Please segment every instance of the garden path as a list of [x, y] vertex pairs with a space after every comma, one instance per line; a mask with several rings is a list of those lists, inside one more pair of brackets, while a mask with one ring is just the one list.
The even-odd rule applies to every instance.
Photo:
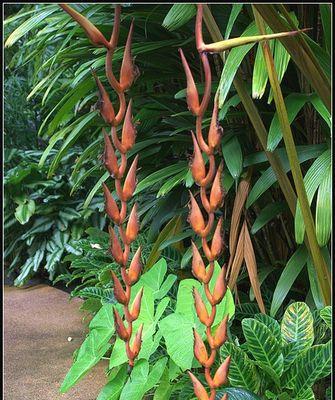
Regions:
[[[104, 373], [107, 363], [100, 362], [87, 376], [66, 394], [59, 394], [59, 388], [61, 383], [71, 365], [74, 350], [80, 346], [87, 331], [87, 324], [82, 323], [83, 313], [79, 310], [81, 299], [74, 299], [69, 302], [69, 294], [55, 288], [42, 284], [24, 289], [5, 286], [4, 292], [4, 400], [95, 400], [101, 388], [106, 382]], [[69, 336], [73, 340], [68, 340]]]

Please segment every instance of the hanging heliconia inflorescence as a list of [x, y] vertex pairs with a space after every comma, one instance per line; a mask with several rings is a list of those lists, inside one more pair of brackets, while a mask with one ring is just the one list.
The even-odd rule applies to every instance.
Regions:
[[[194, 287], [193, 292], [196, 312], [199, 319], [206, 327], [206, 335], [209, 348], [209, 352], [200, 334], [194, 328], [194, 354], [199, 363], [204, 367], [205, 378], [210, 390], [210, 394], [192, 372], [188, 372], [193, 383], [194, 393], [199, 400], [214, 400], [217, 388], [227, 383], [230, 357], [226, 358], [219, 368], [214, 372], [212, 368], [220, 348], [227, 339], [227, 331], [228, 315], [222, 320], [215, 332], [212, 331], [218, 305], [226, 295], [226, 267], [222, 267], [213, 286], [213, 292], [209, 286], [213, 276], [215, 262], [223, 250], [222, 217], [220, 217], [215, 225], [215, 212], [222, 206], [224, 194], [221, 184], [222, 162], [216, 169], [214, 153], [220, 146], [222, 130], [218, 123], [218, 106], [217, 101], [215, 97], [210, 127], [206, 141], [203, 136], [202, 129], [202, 122], [211, 97], [211, 71], [207, 53], [203, 50], [204, 46], [202, 35], [202, 16], [203, 12], [202, 5], [198, 4], [195, 33], [197, 49], [203, 65], [205, 85], [203, 97], [200, 101], [192, 74], [182, 50], [179, 49], [187, 80], [187, 102], [189, 110], [196, 116], [196, 125], [195, 134], [191, 131], [194, 149], [193, 159], [191, 165], [191, 171], [195, 182], [200, 188], [200, 202], [208, 217], [204, 218], [203, 213], [195, 197], [191, 194], [189, 221], [195, 233], [202, 238], [202, 248], [209, 265], [208, 269], [196, 245], [192, 243], [193, 254], [192, 265], [192, 271], [194, 275], [203, 285], [206, 297], [211, 306], [210, 314], [198, 290]], [[206, 167], [202, 152], [206, 154], [208, 161], [208, 169]], [[209, 246], [208, 238], [214, 227], [214, 232]], [[229, 395], [225, 394], [222, 399], [227, 400]]]
[[[136, 239], [139, 229], [139, 224], [137, 212], [137, 206], [135, 202], [127, 220], [127, 204], [132, 197], [136, 186], [136, 172], [138, 160], [138, 155], [133, 161], [127, 172], [127, 153], [133, 146], [135, 142], [136, 130], [132, 120], [132, 100], [126, 104], [125, 92], [130, 88], [137, 74], [133, 61], [131, 51], [133, 28], [132, 21], [125, 46], [119, 81], [115, 77], [112, 68], [112, 57], [118, 42], [120, 22], [121, 6], [115, 5], [115, 11], [113, 31], [109, 42], [104, 36], [89, 20], [66, 4], [59, 4], [85, 31], [92, 44], [97, 47], [106, 47], [106, 57], [105, 68], [108, 81], [111, 86], [117, 93], [119, 101], [119, 108], [117, 114], [106, 90], [94, 70], [92, 72], [99, 91], [100, 114], [111, 129], [111, 136], [104, 129], [103, 132], [105, 145], [103, 161], [106, 168], [115, 181], [115, 189], [120, 202], [120, 207], [115, 201], [107, 185], [103, 183], [103, 188], [105, 199], [105, 212], [118, 228], [119, 238], [113, 227], [109, 226], [110, 242], [110, 251], [116, 262], [120, 265], [123, 284], [112, 270], [111, 272], [114, 286], [114, 295], [117, 301], [123, 305], [124, 311], [124, 319], [115, 308], [114, 315], [115, 328], [118, 335], [125, 343], [129, 366], [133, 368], [135, 360], [141, 350], [143, 323], [135, 334], [133, 330], [133, 322], [139, 317], [143, 288], [139, 291], [130, 308], [131, 288], [139, 279], [141, 272], [141, 248], [139, 247], [128, 266], [131, 243]], [[117, 127], [123, 123], [121, 138], [117, 135]]]

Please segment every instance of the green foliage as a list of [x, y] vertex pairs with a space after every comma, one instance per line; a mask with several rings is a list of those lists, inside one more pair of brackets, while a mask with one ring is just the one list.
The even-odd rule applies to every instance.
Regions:
[[[8, 273], [16, 274], [15, 285], [21, 286], [35, 274], [47, 272], [48, 279], [53, 280], [61, 273], [65, 271], [66, 265], [62, 260], [66, 253], [80, 253], [73, 246], [83, 233], [85, 228], [93, 224], [103, 228], [104, 220], [98, 217], [97, 210], [101, 206], [97, 203], [85, 211], [80, 210], [81, 200], [77, 198], [70, 198], [69, 193], [71, 187], [67, 177], [69, 169], [69, 163], [65, 164], [56, 176], [46, 179], [46, 168], [38, 167], [38, 160], [42, 151], [33, 151], [13, 149], [8, 154], [4, 179], [5, 189], [5, 241], [6, 247], [5, 258], [8, 263]], [[78, 154], [74, 151], [67, 156], [70, 161]]]
[[[221, 356], [224, 360], [229, 353], [232, 358], [230, 372], [230, 382], [235, 386], [247, 389], [266, 399], [301, 399], [314, 398], [312, 387], [314, 383], [330, 375], [331, 361], [331, 342], [320, 344], [314, 344], [313, 316], [308, 306], [301, 302], [294, 302], [287, 308], [280, 324], [275, 319], [263, 314], [258, 314], [253, 318], [242, 319], [242, 327], [245, 340], [244, 344], [239, 346], [238, 342], [228, 342], [221, 348]], [[328, 315], [330, 310], [326, 308], [319, 314]]]

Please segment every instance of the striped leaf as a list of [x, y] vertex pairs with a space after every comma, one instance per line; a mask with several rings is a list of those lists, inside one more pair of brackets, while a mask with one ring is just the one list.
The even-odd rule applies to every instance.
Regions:
[[242, 321], [242, 328], [247, 344], [249, 350], [261, 368], [265, 371], [278, 383], [283, 370], [283, 362], [284, 360], [280, 345], [271, 330], [263, 323], [252, 318], [247, 318]]
[[293, 390], [293, 394], [296, 396], [300, 396], [304, 393], [318, 380], [329, 375], [331, 371], [331, 342], [329, 341], [328, 343], [314, 346], [301, 353], [296, 359], [289, 370], [283, 375], [282, 380], [283, 386]]
[[279, 344], [280, 342], [281, 344], [281, 331], [279, 323], [273, 318], [272, 318], [266, 314], [259, 313], [254, 316], [255, 319], [264, 324], [268, 327], [276, 338]]
[[216, 396], [214, 400], [222, 400], [223, 397], [227, 392], [229, 400], [261, 400], [261, 398], [257, 395], [245, 389], [232, 387], [230, 389], [230, 387], [219, 391]]
[[309, 308], [306, 303], [300, 302], [295, 302], [288, 307], [285, 312], [283, 319], [281, 323], [281, 332], [283, 343], [287, 344], [292, 343], [297, 343], [297, 351], [300, 352], [309, 348], [312, 344], [314, 340], [313, 317], [311, 312]]
[[253, 362], [243, 350], [239, 347], [230, 342], [226, 342], [221, 348], [220, 352], [222, 359], [226, 359], [229, 355], [231, 358], [229, 369], [229, 383], [235, 387], [242, 387], [247, 389], [253, 392], [258, 392], [260, 385], [260, 378], [258, 374], [257, 369]]
[[331, 328], [332, 322], [332, 308], [331, 306], [327, 306], [321, 310], [320, 313], [321, 318], [322, 318], [329, 328]]

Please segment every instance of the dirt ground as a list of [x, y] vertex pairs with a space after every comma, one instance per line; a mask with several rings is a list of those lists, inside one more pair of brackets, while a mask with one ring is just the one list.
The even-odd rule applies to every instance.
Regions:
[[[81, 400], [95, 400], [100, 390], [106, 381], [104, 371], [108, 364], [104, 362], [98, 363], [88, 375], [66, 394], [59, 394], [59, 387], [71, 364], [73, 351], [80, 346], [87, 331], [86, 325], [82, 322], [83, 314], [79, 309], [81, 303], [80, 299], [73, 299], [70, 303], [68, 294], [60, 290], [43, 284], [24, 289], [5, 286], [4, 291], [4, 400], [68, 400], [72, 399]], [[71, 337], [71, 342], [67, 339]]]

